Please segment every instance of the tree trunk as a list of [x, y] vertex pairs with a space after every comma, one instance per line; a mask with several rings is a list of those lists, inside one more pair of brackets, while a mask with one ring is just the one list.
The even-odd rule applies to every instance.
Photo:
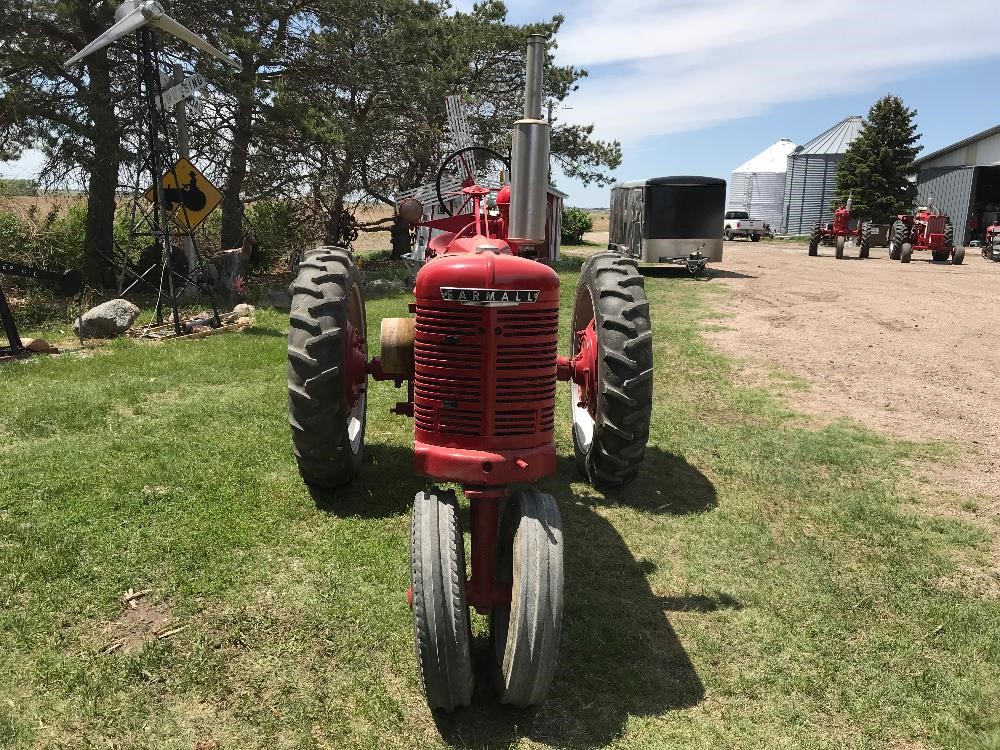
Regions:
[[221, 242], [223, 249], [231, 249], [241, 246], [243, 239], [242, 221], [244, 208], [242, 203], [241, 194], [247, 174], [248, 152], [252, 134], [252, 104], [241, 103], [237, 106], [234, 121], [232, 149], [230, 155], [229, 165], [222, 203]]
[[113, 256], [114, 223], [120, 160], [120, 133], [112, 99], [109, 65], [104, 51], [94, 54], [88, 62], [89, 76], [89, 111], [94, 123], [92, 140], [94, 153], [89, 169], [88, 192], [88, 210], [85, 230], [84, 247], [85, 278], [89, 284], [96, 288], [101, 288], [105, 269], [109, 268], [109, 262], [99, 254]]

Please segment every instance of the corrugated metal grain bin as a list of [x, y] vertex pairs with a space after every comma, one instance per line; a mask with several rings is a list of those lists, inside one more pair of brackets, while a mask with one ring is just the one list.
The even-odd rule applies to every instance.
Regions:
[[846, 118], [793, 152], [788, 157], [785, 177], [783, 217], [781, 223], [781, 231], [786, 234], [809, 234], [815, 222], [832, 220], [830, 205], [834, 193], [837, 167], [848, 147], [860, 132], [862, 121], [860, 115]]

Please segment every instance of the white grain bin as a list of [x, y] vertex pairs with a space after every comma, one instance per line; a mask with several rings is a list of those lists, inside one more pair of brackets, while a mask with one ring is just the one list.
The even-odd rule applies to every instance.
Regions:
[[797, 146], [787, 138], [782, 138], [763, 151], [735, 169], [731, 174], [728, 187], [727, 210], [746, 210], [752, 218], [763, 220], [776, 230], [782, 224], [787, 158]]

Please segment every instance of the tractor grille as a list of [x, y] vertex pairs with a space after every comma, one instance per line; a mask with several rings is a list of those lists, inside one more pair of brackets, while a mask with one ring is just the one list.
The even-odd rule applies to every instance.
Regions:
[[471, 307], [444, 302], [439, 304], [417, 304], [416, 309], [415, 334], [414, 414], [416, 427], [425, 442], [431, 437], [427, 433], [455, 436], [498, 438], [551, 437], [554, 425], [558, 323], [558, 308], [526, 309]]
[[944, 234], [946, 222], [946, 217], [938, 215], [933, 215], [927, 217], [927, 234]]

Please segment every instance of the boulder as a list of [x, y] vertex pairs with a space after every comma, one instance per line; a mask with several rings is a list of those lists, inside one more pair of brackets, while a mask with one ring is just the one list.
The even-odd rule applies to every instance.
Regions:
[[73, 329], [76, 334], [83, 338], [113, 338], [121, 335], [129, 329], [140, 313], [139, 308], [127, 300], [119, 298], [101, 304], [91, 309], [74, 321]]
[[22, 344], [26, 350], [36, 353], [43, 353], [54, 354], [59, 353], [59, 349], [43, 339], [35, 339], [27, 338], [22, 340]]
[[387, 296], [401, 293], [406, 291], [406, 287], [402, 281], [376, 278], [366, 282], [364, 286], [365, 288], [366, 296]]
[[291, 308], [291, 298], [288, 292], [283, 289], [270, 289], [265, 296], [265, 303], [269, 306], [281, 311], [288, 312]]
[[237, 318], [246, 317], [251, 317], [256, 309], [251, 305], [246, 303], [242, 303], [236, 305], [233, 309], [231, 314]]

